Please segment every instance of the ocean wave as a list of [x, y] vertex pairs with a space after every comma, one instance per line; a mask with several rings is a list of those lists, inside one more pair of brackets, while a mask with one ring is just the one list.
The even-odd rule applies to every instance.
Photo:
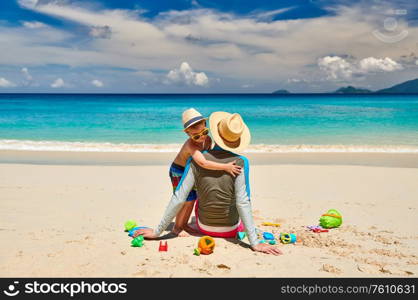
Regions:
[[[106, 142], [102, 143], [82, 142], [46, 141], [20, 140], [0, 140], [0, 150], [42, 151], [60, 151], [83, 152], [142, 152], [146, 153], [153, 152], [179, 152], [181, 144], [142, 144], [112, 143]], [[388, 153], [418, 153], [418, 146], [396, 145], [309, 145], [305, 144], [297, 145], [282, 145], [260, 144], [251, 145], [244, 153], [285, 153], [308, 152], [328, 153], [349, 152]]]

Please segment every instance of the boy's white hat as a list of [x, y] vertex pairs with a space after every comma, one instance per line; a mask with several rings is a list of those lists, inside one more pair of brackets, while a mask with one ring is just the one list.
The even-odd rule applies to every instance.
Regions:
[[243, 120], [239, 113], [235, 113], [233, 114], [225, 112], [215, 112], [210, 115], [209, 123], [211, 134], [215, 143], [223, 149], [235, 153], [240, 153], [250, 144], [251, 136], [249, 129]]
[[192, 108], [185, 110], [182, 115], [182, 119], [184, 130], [185, 130], [194, 124], [203, 120], [205, 120], [208, 118], [204, 118], [196, 109]]

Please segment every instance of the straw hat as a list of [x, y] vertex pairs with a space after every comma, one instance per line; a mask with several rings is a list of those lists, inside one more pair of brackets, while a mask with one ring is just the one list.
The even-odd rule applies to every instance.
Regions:
[[205, 120], [208, 118], [204, 118], [196, 109], [192, 108], [185, 110], [182, 115], [182, 119], [184, 130], [185, 130], [194, 124], [203, 120]]
[[223, 149], [231, 152], [238, 153], [242, 151], [249, 145], [251, 138], [250, 132], [248, 128], [244, 122], [240, 114], [236, 113], [233, 114], [225, 112], [215, 112], [210, 115], [209, 122], [210, 129], [214, 142], [218, 145]]

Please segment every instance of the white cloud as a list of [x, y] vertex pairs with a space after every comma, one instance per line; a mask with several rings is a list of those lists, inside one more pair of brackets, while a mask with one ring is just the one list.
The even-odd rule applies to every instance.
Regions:
[[31, 21], [23, 21], [22, 23], [24, 27], [32, 29], [36, 29], [43, 28], [47, 27], [47, 25], [41, 22], [35, 21], [29, 22]]
[[[333, 6], [332, 13], [321, 17], [300, 19], [268, 21], [260, 20], [260, 16], [269, 17], [281, 11], [274, 11], [249, 15], [238, 15], [197, 7], [189, 10], [164, 12], [153, 18], [144, 18], [139, 14], [127, 10], [115, 9], [92, 9], [82, 1], [55, 0], [51, 1], [19, 0], [19, 4], [40, 14], [48, 15], [85, 26], [92, 39], [81, 39], [78, 32], [48, 27], [42, 30], [32, 30], [23, 26], [19, 29], [0, 26], [0, 64], [30, 65], [41, 65], [64, 64], [72, 67], [93, 65], [142, 70], [170, 70], [166, 67], [178, 64], [179, 52], [183, 59], [216, 76], [230, 81], [241, 81], [238, 87], [248, 82], [260, 83], [283, 82], [304, 73], [307, 80], [318, 79], [320, 71], [315, 65], [319, 57], [332, 57], [330, 53], [344, 53], [349, 57], [366, 58], [371, 57], [382, 58], [389, 57], [394, 61], [400, 62], [400, 56], [406, 53], [416, 52], [416, 41], [413, 37], [418, 35], [418, 27], [414, 24], [408, 24], [409, 36], [392, 47], [383, 46], [381, 41], [373, 36], [372, 32], [382, 27], [382, 11], [377, 3], [373, 6], [356, 4]], [[341, 57], [332, 61], [323, 61], [322, 69], [326, 70], [329, 78], [349, 78], [362, 71], [359, 64], [347, 58]], [[373, 72], [367, 66], [363, 74]], [[404, 24], [399, 16], [399, 27]], [[81, 41], [74, 46], [74, 40]], [[180, 77], [172, 73], [175, 78]]]
[[318, 59], [318, 64], [319, 68], [327, 73], [329, 79], [334, 79], [334, 80], [342, 78], [345, 79], [351, 78], [353, 72], [352, 65], [344, 59], [340, 57], [336, 56], [328, 56]]
[[207, 76], [204, 72], [194, 72], [190, 65], [186, 62], [183, 62], [180, 66], [180, 68], [177, 68], [172, 70], [168, 72], [167, 77], [171, 82], [178, 83], [186, 83], [187, 85], [206, 86], [208, 85], [209, 81], [208, 77]]
[[18, 3], [23, 6], [29, 8], [33, 8], [38, 4], [38, 0], [18, 0]]
[[102, 87], [104, 86], [103, 82], [100, 81], [100, 80], [94, 79], [96, 80], [92, 80], [91, 83], [93, 85], [97, 87]]
[[372, 57], [362, 59], [359, 63], [359, 69], [364, 72], [377, 72], [381, 71], [386, 72], [390, 72], [402, 69], [402, 65], [398, 63], [390, 58], [387, 57], [383, 59], [380, 59]]
[[255, 16], [256, 18], [261, 20], [270, 21], [277, 15], [282, 14], [295, 8], [296, 8], [295, 5], [294, 7], [290, 7], [269, 11], [264, 12], [255, 14]]
[[287, 83], [292, 84], [306, 83], [310, 82], [309, 81], [303, 78], [289, 78], [288, 80], [287, 78]]
[[106, 26], [108, 25], [104, 26], [92, 26], [90, 31], [89, 33], [91, 37], [97, 38], [110, 39], [111, 37], [112, 32], [110, 26]]
[[337, 80], [341, 80], [350, 79], [354, 75], [364, 75], [372, 73], [383, 72], [391, 72], [403, 69], [402, 65], [388, 57], [384, 58], [367, 57], [357, 62], [354, 61], [350, 62], [343, 58], [338, 56], [328, 56], [318, 59], [318, 65], [320, 69], [326, 73], [328, 79]]
[[25, 80], [30, 81], [34, 80], [33, 79], [32, 75], [29, 72], [28, 68], [24, 67], [21, 70], [22, 73], [25, 79]]
[[0, 87], [3, 88], [15, 87], [17, 85], [12, 82], [2, 77], [0, 77]]
[[60, 88], [65, 86], [65, 83], [63, 79], [61, 78], [59, 78], [55, 80], [50, 86], [53, 88]]

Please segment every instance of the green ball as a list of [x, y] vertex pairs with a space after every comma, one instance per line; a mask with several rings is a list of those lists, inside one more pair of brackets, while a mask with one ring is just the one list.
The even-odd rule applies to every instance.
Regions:
[[135, 238], [131, 241], [131, 246], [134, 247], [142, 247], [143, 245], [144, 240], [143, 236], [139, 236]]
[[125, 227], [125, 231], [129, 231], [133, 229], [133, 228], [137, 226], [137, 223], [136, 222], [132, 220], [129, 220], [125, 222], [124, 227]]
[[[336, 210], [335, 209], [331, 209], [324, 215], [319, 219], [320, 226], [324, 228], [334, 228], [339, 227], [342, 223], [342, 217], [340, 213]], [[331, 215], [335, 215], [335, 217], [333, 216], [328, 216]]]

